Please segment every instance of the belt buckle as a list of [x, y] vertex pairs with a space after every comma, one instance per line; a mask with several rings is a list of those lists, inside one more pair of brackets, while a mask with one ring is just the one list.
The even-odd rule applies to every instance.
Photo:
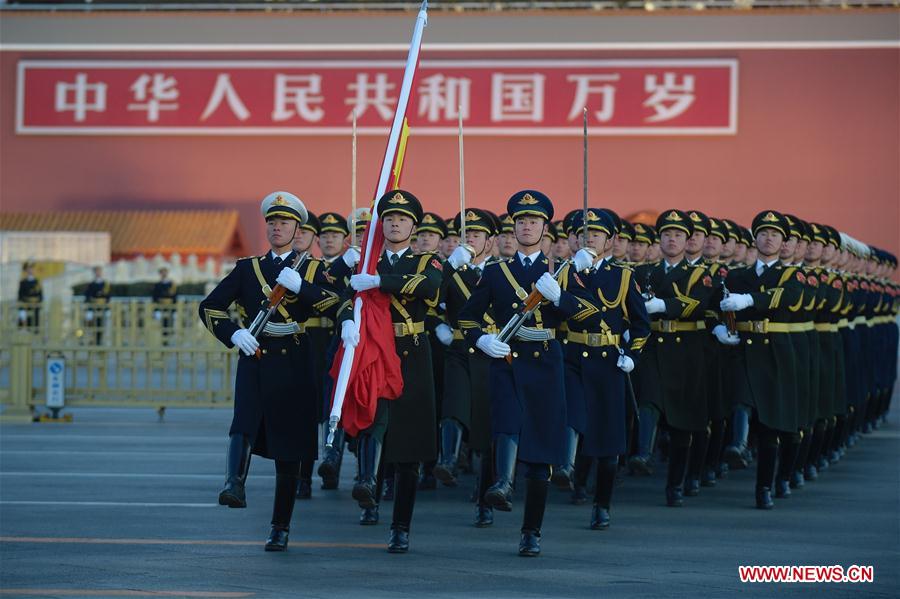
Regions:
[[599, 333], [587, 333], [587, 345], [593, 347], [599, 347], [601, 343], [602, 335]]
[[666, 320], [662, 320], [660, 328], [662, 332], [669, 333], [674, 333], [677, 329], [677, 325], [676, 321]]
[[393, 323], [394, 333], [395, 337], [400, 337], [405, 335], [405, 323]]
[[765, 334], [767, 331], [767, 321], [752, 321], [752, 331], [755, 333]]

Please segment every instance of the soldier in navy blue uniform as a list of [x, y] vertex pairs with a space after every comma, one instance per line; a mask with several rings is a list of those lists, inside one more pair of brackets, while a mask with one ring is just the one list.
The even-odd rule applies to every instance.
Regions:
[[174, 305], [177, 300], [177, 285], [169, 277], [169, 268], [163, 267], [159, 269], [160, 280], [154, 286], [152, 292], [152, 301], [156, 306], [154, 313], [154, 319], [161, 322], [163, 340], [164, 344], [168, 344], [168, 338], [171, 336], [174, 323], [175, 312]]
[[35, 264], [30, 261], [26, 261], [23, 265], [23, 276], [19, 283], [18, 294], [17, 298], [19, 303], [18, 318], [18, 323], [20, 327], [38, 327], [40, 320], [40, 305], [43, 300], [43, 295], [42, 286], [40, 280], [36, 277], [34, 272]]
[[[395, 337], [395, 348], [400, 358], [404, 392], [394, 400], [379, 399], [374, 423], [358, 436], [359, 474], [352, 495], [362, 509], [364, 518], [377, 521], [377, 514], [366, 513], [378, 506], [377, 480], [383, 446], [384, 462], [395, 464], [395, 494], [388, 552], [405, 554], [409, 548], [409, 533], [416, 496], [420, 463], [435, 460], [437, 452], [435, 404], [431, 354], [425, 331], [425, 318], [429, 306], [436, 305], [440, 289], [442, 264], [435, 253], [415, 254], [409, 245], [416, 226], [422, 219], [422, 207], [415, 195], [403, 190], [393, 190], [386, 193], [378, 202], [386, 249], [377, 262], [377, 274], [360, 273], [350, 277], [350, 287], [357, 292], [377, 288], [391, 296], [391, 315]], [[345, 345], [355, 347], [359, 340], [358, 325], [354, 322], [352, 299], [347, 299], [340, 309], [341, 337]]]
[[104, 319], [111, 293], [110, 283], [103, 278], [103, 271], [101, 266], [95, 266], [93, 270], [94, 279], [87, 286], [85, 292], [85, 302], [86, 306], [85, 317], [85, 323], [88, 333], [94, 331], [95, 343], [101, 345], [103, 331]]
[[[494, 219], [485, 211], [473, 208], [466, 210], [466, 245], [456, 247], [445, 264], [440, 303], [445, 306], [446, 324], [438, 325], [435, 332], [440, 338], [449, 340], [445, 355], [444, 399], [440, 427], [441, 448], [440, 457], [434, 474], [445, 485], [456, 486], [457, 467], [463, 435], [467, 434], [469, 448], [481, 455], [475, 526], [486, 527], [493, 523], [493, 509], [484, 499], [485, 493], [493, 482], [493, 469], [491, 447], [489, 374], [491, 359], [483, 353], [467, 347], [459, 323], [459, 313], [477, 285], [489, 261], [496, 231]], [[497, 324], [490, 313], [483, 315], [486, 332], [497, 333]], [[456, 230], [461, 230], [461, 214], [455, 218]]]
[[575, 215], [573, 233], [583, 235], [582, 248], [575, 254], [573, 265], [564, 269], [560, 276], [562, 288], [572, 293], [578, 300], [578, 311], [568, 321], [567, 342], [565, 348], [567, 415], [570, 427], [582, 435], [581, 456], [596, 460], [597, 469], [595, 493], [590, 528], [596, 530], [607, 529], [610, 523], [610, 506], [619, 455], [625, 453], [627, 435], [626, 380], [649, 336], [649, 318], [631, 269], [614, 264], [602, 257], [611, 246], [610, 236], [615, 227], [608, 215], [600, 210], [588, 209], [586, 234], [583, 215]]
[[[276, 461], [276, 484], [270, 535], [265, 545], [266, 551], [282, 551], [286, 549], [301, 461], [315, 460], [318, 442], [316, 416], [319, 399], [312, 393], [298, 394], [300, 389], [308, 388], [311, 361], [309, 341], [302, 323], [315, 313], [333, 312], [339, 301], [337, 294], [323, 287], [324, 278], [321, 262], [305, 257], [297, 270], [290, 268], [298, 256], [291, 246], [297, 230], [307, 219], [306, 209], [297, 197], [287, 192], [273, 192], [262, 201], [261, 210], [267, 224], [267, 237], [272, 250], [265, 255], [239, 260], [234, 268], [199, 305], [200, 321], [227, 347], [238, 347], [240, 351], [235, 388], [235, 401], [226, 466], [226, 483], [219, 496], [219, 504], [235, 508], [246, 508], [245, 485], [251, 453]], [[279, 284], [288, 289], [283, 302], [257, 338], [245, 327], [265, 306], [272, 289]], [[236, 304], [242, 324], [233, 323], [227, 312], [232, 303]]]
[[[577, 302], [571, 294], [564, 293], [549, 271], [552, 265], [539, 248], [553, 215], [553, 205], [545, 194], [532, 190], [522, 190], [508, 200], [507, 211], [513, 221], [518, 250], [514, 257], [487, 265], [477, 286], [459, 314], [459, 324], [468, 344], [493, 358], [490, 372], [492, 431], [495, 447], [497, 481], [485, 493], [485, 502], [496, 509], [509, 511], [516, 459], [526, 464], [526, 496], [519, 552], [523, 557], [540, 555], [541, 529], [546, 503], [552, 464], [562, 463], [565, 457], [566, 408], [562, 349], [555, 337], [557, 327], [573, 310]], [[543, 300], [528, 322], [508, 344], [492, 333], [484, 333], [484, 316], [490, 308], [500, 328], [518, 312], [533, 288], [542, 296]]]

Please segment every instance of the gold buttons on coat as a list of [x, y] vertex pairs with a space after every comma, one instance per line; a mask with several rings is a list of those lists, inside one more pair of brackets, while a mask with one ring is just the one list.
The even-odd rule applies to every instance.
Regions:
[[469, 350], [468, 350], [470, 354], [474, 354], [475, 353], [475, 349], [473, 348], [469, 348]]
[[518, 354], [517, 352], [513, 352], [512, 355], [513, 358], [518, 358]]
[[664, 339], [663, 337], [659, 337], [658, 339], [658, 343], [663, 343]]
[[518, 303], [514, 302], [511, 305], [511, 306], [513, 309], [517, 309], [518, 307]]
[[747, 342], [748, 345], [752, 345], [753, 341], [752, 339], [748, 339]]
[[604, 305], [601, 309], [602, 312], [606, 312], [607, 311], [607, 307], [605, 306]]
[[536, 351], [535, 351], [533, 355], [535, 359], [540, 357], [540, 352]]
[[262, 352], [262, 354], [267, 354], [267, 349], [263, 349]]
[[282, 355], [286, 355], [287, 354], [287, 350], [286, 349], [282, 349], [281, 351]]
[[585, 350], [582, 354], [582, 355], [584, 358], [588, 358], [589, 357], [589, 353], [586, 351]]
[[681, 338], [680, 337], [676, 337], [675, 341], [677, 342], [675, 343], [679, 343], [681, 342]]
[[403, 356], [405, 357], [409, 355], [409, 352], [406, 350], [403, 351]]
[[769, 339], [765, 339], [764, 342], [764, 344], [769, 344]]
[[608, 353], [605, 351], [604, 350], [601, 354], [602, 357], [605, 358], [607, 357]]

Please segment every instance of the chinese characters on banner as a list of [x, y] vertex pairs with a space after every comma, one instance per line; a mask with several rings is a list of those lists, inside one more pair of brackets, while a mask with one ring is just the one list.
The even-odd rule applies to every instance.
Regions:
[[[361, 60], [277, 61], [255, 60], [183, 60], [155, 61], [91, 60], [68, 61], [26, 60], [18, 62], [16, 130], [21, 134], [215, 134], [226, 135], [255, 134], [328, 135], [348, 133], [354, 110], [362, 134], [383, 134], [390, 125], [402, 76], [402, 62]], [[409, 110], [410, 124], [418, 134], [455, 135], [460, 110], [469, 135], [581, 135], [582, 109], [588, 107], [590, 134], [637, 135], [716, 135], [737, 133], [737, 60], [727, 59], [583, 60], [554, 59], [478, 60], [422, 60]]]

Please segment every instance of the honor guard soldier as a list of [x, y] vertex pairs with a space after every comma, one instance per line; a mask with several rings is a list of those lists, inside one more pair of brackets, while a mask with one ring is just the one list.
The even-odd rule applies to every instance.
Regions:
[[[302, 324], [314, 313], [326, 313], [335, 309], [340, 300], [335, 293], [324, 288], [321, 263], [306, 256], [299, 258], [298, 271], [291, 267], [299, 257], [291, 248], [297, 229], [307, 220], [307, 211], [299, 198], [287, 192], [274, 192], [262, 200], [261, 211], [266, 221], [267, 237], [271, 250], [266, 255], [239, 260], [233, 269], [199, 305], [200, 319], [213, 335], [229, 348], [237, 346], [240, 350], [235, 387], [234, 415], [230, 430], [225, 486], [219, 495], [219, 504], [234, 508], [246, 508], [245, 487], [251, 453], [274, 460], [276, 467], [276, 484], [270, 535], [265, 546], [266, 551], [283, 551], [286, 547], [301, 461], [315, 461], [318, 443], [317, 410], [321, 399], [312, 392], [298, 394], [300, 389], [309, 389], [311, 366], [310, 343]], [[231, 320], [227, 312], [232, 303], [236, 304], [242, 324], [267, 307], [267, 299], [276, 285], [282, 285], [287, 291], [283, 301], [258, 336]]]
[[685, 258], [686, 241], [694, 234], [693, 222], [688, 214], [679, 210], [667, 210], [658, 219], [656, 225], [664, 258], [662, 262], [636, 267], [635, 278], [649, 298], [645, 304], [647, 311], [653, 318], [650, 329], [655, 333], [643, 353], [641, 362], [635, 373], [640, 409], [639, 432], [639, 453], [631, 458], [628, 466], [634, 473], [650, 473], [649, 463], [656, 426], [660, 416], [664, 417], [671, 439], [666, 488], [667, 506], [676, 507], [683, 505], [683, 487], [693, 435], [701, 436], [708, 425], [703, 362], [703, 344], [705, 340], [705, 307], [713, 290], [704, 265], [690, 266]]
[[612, 247], [612, 257], [614, 261], [622, 265], [627, 265], [629, 260], [628, 255], [628, 248], [634, 237], [634, 228], [632, 224], [626, 220], [620, 218], [620, 223], [618, 231]]
[[93, 266], [93, 278], [85, 290], [85, 301], [86, 307], [84, 321], [89, 334], [93, 330], [96, 344], [101, 345], [104, 322], [104, 316], [107, 309], [111, 293], [110, 283], [103, 278], [103, 270], [101, 266]]
[[[444, 322], [437, 304], [429, 306], [425, 323], [431, 350], [435, 389], [435, 401], [436, 415], [440, 415], [442, 407], [444, 374], [444, 354], [447, 338], [440, 339], [435, 329]], [[416, 229], [417, 242], [416, 247], [416, 252], [421, 254], [436, 253], [441, 261], [447, 258], [442, 254], [443, 243], [448, 235], [448, 225], [439, 215], [429, 212], [424, 212], [421, 220]], [[421, 478], [419, 485], [419, 490], [433, 490], [438, 486], [433, 472], [436, 462], [423, 463]], [[434, 424], [436, 430], [438, 426], [437, 420]]]
[[754, 265], [730, 270], [726, 282], [730, 294], [719, 303], [722, 312], [734, 312], [737, 320], [736, 327], [741, 337], [739, 355], [731, 374], [735, 392], [732, 426], [732, 443], [724, 452], [731, 468], [746, 467], [746, 451], [751, 411], [759, 423], [756, 492], [756, 508], [769, 510], [774, 506], [771, 491], [774, 479], [780, 437], [796, 436], [799, 424], [796, 395], [797, 368], [795, 354], [789, 333], [799, 328], [790, 321], [801, 306], [806, 284], [806, 275], [795, 267], [784, 267], [778, 259], [784, 240], [789, 236], [789, 226], [784, 216], [776, 211], [764, 211], [755, 217], [752, 225], [759, 257]]
[[[371, 510], [377, 507], [377, 475], [383, 447], [384, 461], [395, 465], [395, 494], [388, 552], [405, 554], [409, 547], [409, 533], [416, 495], [420, 462], [426, 463], [436, 459], [435, 397], [430, 344], [425, 335], [425, 320], [428, 307], [437, 303], [441, 282], [442, 264], [435, 253], [417, 254], [410, 249], [410, 240], [423, 215], [420, 201], [406, 190], [391, 190], [378, 201], [385, 250], [378, 262], [376, 275], [354, 274], [349, 285], [358, 292], [376, 288], [390, 295], [391, 313], [395, 335], [396, 350], [400, 358], [404, 389], [400, 397], [390, 401], [379, 399], [374, 423], [358, 436], [359, 476], [351, 494], [363, 510]], [[358, 344], [359, 332], [353, 320], [352, 302], [348, 299], [339, 312], [343, 342], [349, 347]]]
[[[551, 264], [540, 248], [553, 213], [552, 203], [545, 194], [532, 190], [524, 190], [514, 194], [507, 203], [507, 212], [513, 220], [518, 249], [514, 257], [488, 265], [469, 299], [459, 313], [459, 324], [469, 346], [493, 358], [490, 369], [492, 431], [495, 447], [497, 480], [485, 494], [484, 501], [496, 509], [509, 511], [516, 459], [526, 464], [526, 496], [519, 555], [536, 556], [540, 554], [541, 527], [545, 509], [552, 464], [562, 463], [565, 458], [566, 411], [562, 351], [555, 337], [556, 328], [568, 314], [561, 306], [561, 288], [549, 271]], [[533, 287], [538, 295], [530, 297], [541, 301], [526, 323], [508, 343], [492, 333], [486, 333], [484, 316], [490, 310], [498, 326], [502, 327], [521, 312]]]
[[[493, 509], [485, 500], [486, 491], [493, 483], [493, 464], [491, 449], [491, 412], [489, 379], [491, 358], [482, 352], [467, 346], [460, 328], [459, 314], [480, 280], [489, 261], [496, 231], [494, 221], [486, 211], [472, 208], [465, 213], [466, 245], [458, 247], [450, 256], [445, 266], [440, 302], [446, 307], [445, 316], [447, 324], [439, 327], [441, 336], [449, 338], [450, 342], [445, 352], [444, 395], [440, 426], [441, 452], [434, 474], [446, 486], [457, 486], [456, 473], [462, 439], [466, 433], [469, 447], [481, 456], [477, 492], [475, 525], [480, 528], [493, 524]], [[489, 311], [480, 318], [485, 324], [483, 331], [494, 334], [498, 332], [496, 321]], [[463, 215], [457, 215], [456, 220], [459, 224]]]
[[641, 223], [636, 223], [633, 225], [634, 233], [633, 239], [628, 245], [628, 250], [627, 255], [629, 262], [636, 266], [646, 262], [650, 247], [655, 241], [656, 233], [654, 228], [649, 225]]
[[558, 237], [555, 224], [549, 221], [541, 245], [541, 251], [553, 261], [552, 250], [557, 241]]
[[453, 219], [447, 219], [445, 222], [446, 233], [445, 237], [441, 240], [439, 252], [442, 259], [446, 260], [460, 244], [460, 233], [456, 226], [456, 221]]
[[23, 265], [23, 275], [19, 283], [18, 294], [17, 298], [19, 303], [18, 316], [18, 323], [20, 327], [36, 328], [39, 327], [40, 315], [40, 305], [43, 300], [43, 293], [41, 283], [35, 275], [35, 263], [27, 260]]
[[557, 239], [552, 248], [552, 254], [557, 263], [560, 263], [571, 258], [575, 254], [571, 251], [571, 247], [568, 240], [569, 234], [568, 230], [565, 227], [563, 221], [557, 221], [553, 223], [555, 228]]
[[518, 245], [516, 241], [514, 223], [512, 217], [508, 214], [504, 214], [500, 216], [500, 227], [497, 238], [498, 258], [510, 258], [516, 255]]
[[[562, 288], [576, 297], [578, 310], [568, 321], [567, 343], [565, 347], [565, 373], [567, 412], [570, 431], [576, 431], [582, 435], [581, 453], [585, 458], [596, 460], [597, 468], [594, 502], [590, 525], [590, 529], [601, 530], [609, 527], [611, 499], [619, 456], [627, 451], [627, 401], [633, 401], [627, 391], [628, 377], [650, 334], [649, 319], [642, 298], [629, 268], [611, 264], [608, 259], [600, 258], [609, 249], [613, 224], [607, 213], [590, 208], [587, 212], [587, 232], [582, 214], [575, 216], [572, 234], [582, 235], [582, 248], [575, 254], [573, 266], [567, 266], [561, 274]], [[573, 443], [569, 448], [571, 463], [574, 451]]]
[[[329, 286], [338, 293], [344, 292], [359, 259], [359, 251], [353, 247], [345, 248], [345, 243], [350, 234], [347, 220], [342, 215], [332, 212], [325, 212], [319, 218], [320, 227], [318, 238], [318, 244], [321, 251], [325, 277]], [[310, 319], [305, 323], [314, 353], [313, 364], [316, 375], [316, 382], [320, 387], [319, 395], [321, 399], [320, 423], [324, 426], [328, 421], [330, 413], [331, 395], [331, 382], [327, 372], [328, 365], [332, 363], [339, 337], [335, 333], [335, 323], [326, 316], [317, 316]], [[340, 468], [342, 462], [344, 439], [343, 430], [338, 427], [331, 447], [325, 448], [322, 460], [317, 471], [322, 480], [321, 488], [325, 490], [333, 490], [338, 488]], [[298, 487], [298, 498], [303, 498], [300, 493], [307, 496], [302, 479]]]
[[168, 345], [168, 339], [171, 335], [176, 313], [174, 306], [177, 300], [177, 285], [169, 277], [169, 268], [163, 267], [159, 269], [160, 280], [154, 286], [152, 292], [152, 301], [155, 305], [154, 315], [154, 319], [161, 323], [163, 340], [164, 345]]

